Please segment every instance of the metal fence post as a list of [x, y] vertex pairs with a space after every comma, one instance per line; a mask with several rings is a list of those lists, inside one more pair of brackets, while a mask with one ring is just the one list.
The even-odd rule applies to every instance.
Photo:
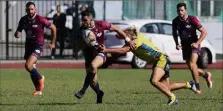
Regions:
[[6, 1], [6, 11], [5, 9], [6, 17], [6, 60], [10, 59], [9, 58], [9, 30], [8, 32], [9, 26], [9, 22], [8, 24], [9, 20], [9, 9], [8, 11], [9, 7], [9, 1]]

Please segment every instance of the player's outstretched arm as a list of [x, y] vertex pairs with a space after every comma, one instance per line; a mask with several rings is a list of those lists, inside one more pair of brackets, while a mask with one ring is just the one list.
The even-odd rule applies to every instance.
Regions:
[[124, 54], [130, 51], [130, 49], [131, 51], [130, 46], [126, 46], [126, 45], [121, 48], [107, 49], [106, 49], [104, 45], [101, 45], [100, 47], [102, 51], [102, 52], [109, 53], [113, 53]]
[[117, 27], [113, 25], [111, 25], [111, 29], [114, 30], [117, 34], [118, 32], [118, 36], [119, 34], [121, 38], [125, 39], [126, 42], [129, 43], [131, 49], [134, 49], [135, 48], [135, 44], [134, 41], [131, 40], [124, 32], [124, 31]]
[[51, 49], [55, 48], [56, 36], [56, 29], [55, 25], [52, 24], [49, 28], [50, 30], [51, 28], [51, 33], [52, 31], [51, 36], [52, 37], [51, 42], [49, 46]]

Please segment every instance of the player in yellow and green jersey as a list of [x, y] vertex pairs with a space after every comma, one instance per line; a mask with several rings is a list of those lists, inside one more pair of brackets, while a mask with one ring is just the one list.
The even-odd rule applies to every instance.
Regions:
[[178, 89], [185, 88], [196, 90], [195, 86], [193, 81], [182, 83], [175, 83], [169, 82], [169, 76], [170, 62], [167, 55], [162, 52], [153, 44], [148, 40], [146, 38], [145, 39], [143, 34], [137, 32], [137, 31], [134, 27], [130, 27], [124, 30], [124, 31], [129, 38], [130, 38], [135, 42], [136, 46], [133, 50], [129, 47], [131, 46], [125, 45], [121, 48], [111, 49], [106, 49], [102, 44], [101, 49], [101, 51], [107, 53], [125, 53], [129, 51], [134, 52], [132, 53], [141, 59], [153, 64], [153, 66], [152, 70], [153, 70], [150, 80], [151, 84], [163, 93], [169, 98], [168, 105], [174, 104], [178, 104], [178, 101], [176, 97], [171, 91]]

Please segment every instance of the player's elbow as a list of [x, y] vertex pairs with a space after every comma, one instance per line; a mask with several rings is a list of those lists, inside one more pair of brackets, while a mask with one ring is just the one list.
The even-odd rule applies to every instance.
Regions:
[[50, 28], [52, 32], [56, 32], [56, 27], [53, 23]]
[[204, 28], [204, 30], [202, 30], [202, 34], [204, 35], [205, 38], [207, 36], [207, 32]]

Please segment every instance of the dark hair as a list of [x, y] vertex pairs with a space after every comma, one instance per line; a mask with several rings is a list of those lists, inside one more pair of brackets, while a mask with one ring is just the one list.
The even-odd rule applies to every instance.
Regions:
[[179, 7], [185, 7], [183, 8], [187, 9], [186, 3], [178, 3], [177, 5], [177, 9], [181, 8]]
[[83, 17], [86, 16], [91, 16], [92, 14], [87, 10], [81, 13], [82, 18]]
[[60, 8], [60, 5], [57, 5], [56, 8]]
[[28, 2], [26, 3], [26, 7], [27, 9], [30, 5], [34, 5], [35, 8], [35, 3], [33, 2]]

